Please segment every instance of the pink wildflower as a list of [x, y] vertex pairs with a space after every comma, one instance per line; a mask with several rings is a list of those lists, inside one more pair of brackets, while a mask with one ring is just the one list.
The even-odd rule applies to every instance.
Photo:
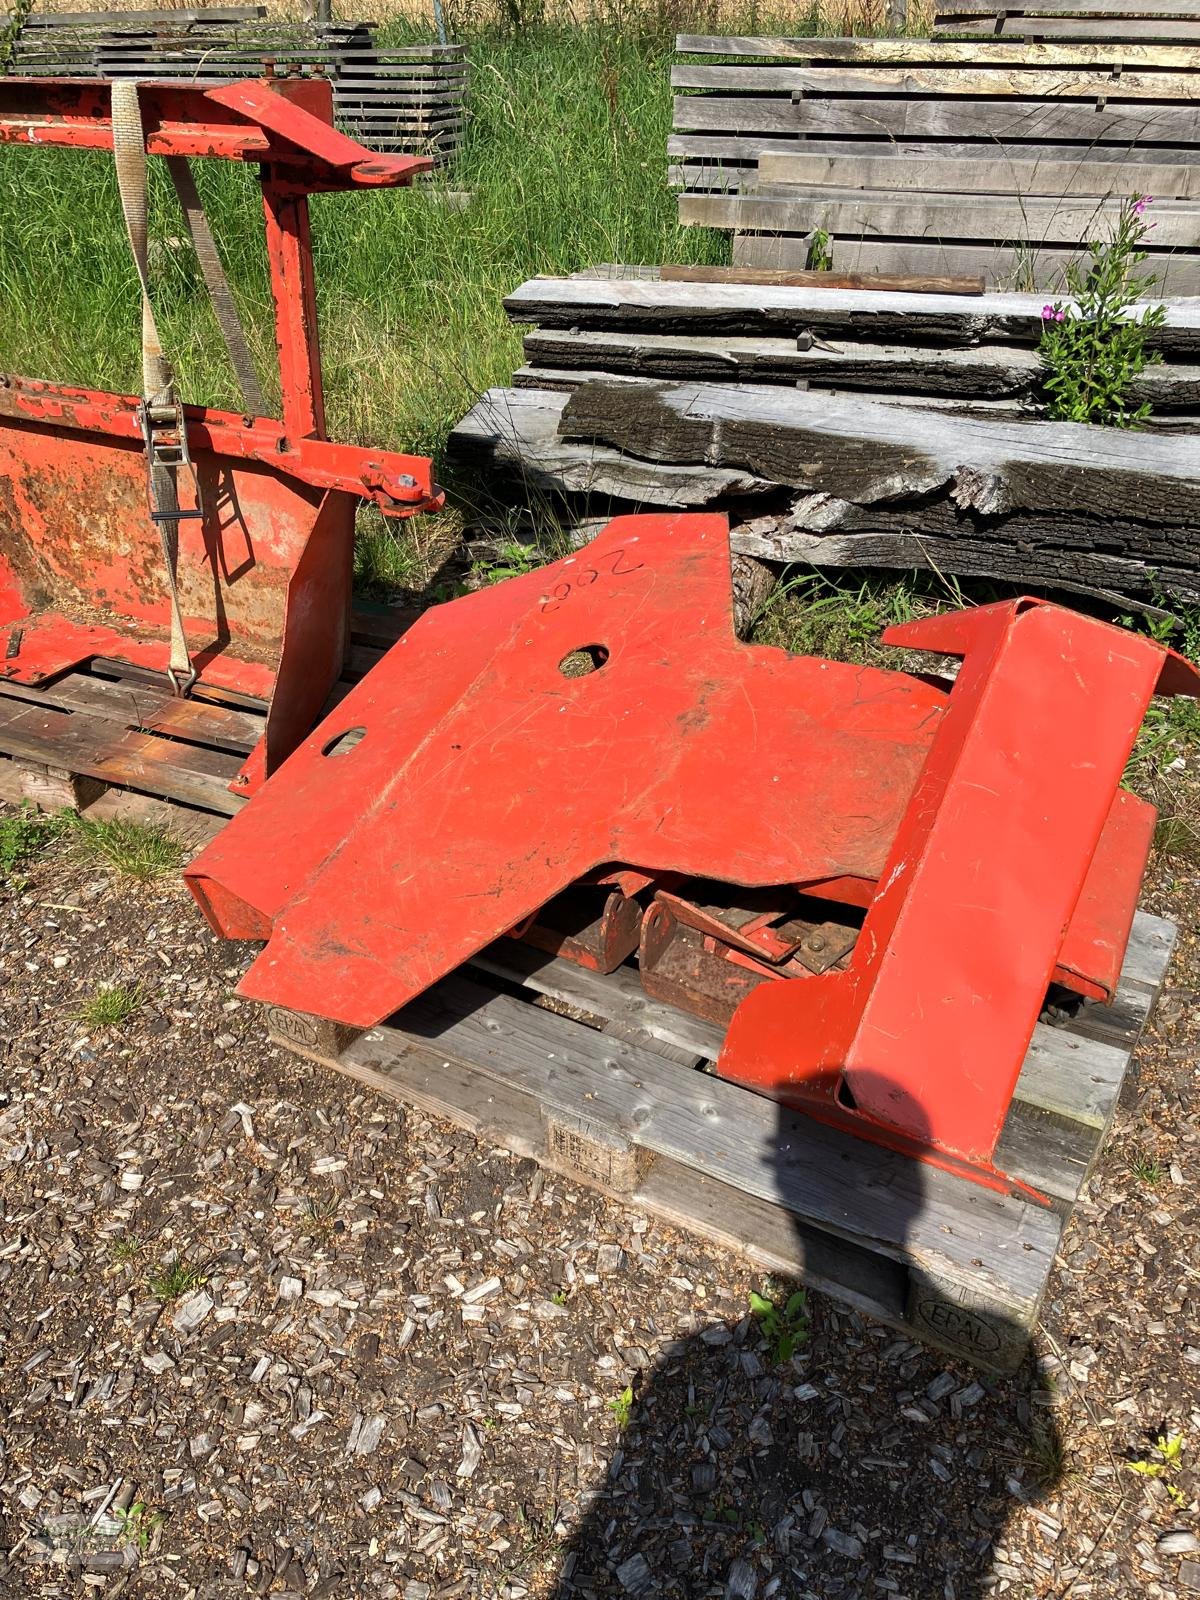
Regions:
[[1153, 203], [1153, 196], [1146, 195], [1138, 197], [1133, 207], [1134, 214], [1141, 217], [1149, 204]]

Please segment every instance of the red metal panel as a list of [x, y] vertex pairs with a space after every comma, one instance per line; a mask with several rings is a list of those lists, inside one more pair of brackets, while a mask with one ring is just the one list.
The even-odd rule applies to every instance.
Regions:
[[[744, 885], [876, 885], [848, 971], [761, 983], [734, 1015], [719, 1068], [724, 1074], [874, 1138], [1002, 1186], [991, 1156], [1047, 985], [1064, 960], [1107, 973], [1129, 924], [1139, 873], [1125, 868], [1107, 885], [1089, 874], [1098, 849], [1145, 843], [1146, 810], [1113, 797], [1148, 701], [1160, 682], [1197, 692], [1197, 673], [1153, 642], [1032, 600], [982, 609], [893, 631], [892, 641], [966, 656], [951, 695], [915, 678], [743, 645], [733, 635], [726, 526], [716, 516], [619, 517], [584, 553], [426, 613], [187, 871], [191, 887], [214, 927], [231, 937], [270, 937], [241, 988], [249, 996], [370, 1026], [581, 878], [615, 862], [648, 874], [682, 874]], [[564, 676], [584, 655], [596, 670]]]
[[[430, 611], [420, 619], [191, 868], [194, 886], [214, 876], [276, 925], [271, 944], [252, 972], [246, 993], [298, 1007], [318, 993], [346, 1023], [373, 1024], [585, 874], [611, 862], [760, 886], [843, 874], [877, 877], [945, 702], [942, 691], [901, 675], [746, 646], [733, 636], [726, 520], [695, 515], [618, 518], [584, 553]], [[563, 677], [558, 664], [588, 644], [607, 648], [607, 664], [584, 677]], [[367, 730], [355, 748], [326, 756], [342, 731]]]

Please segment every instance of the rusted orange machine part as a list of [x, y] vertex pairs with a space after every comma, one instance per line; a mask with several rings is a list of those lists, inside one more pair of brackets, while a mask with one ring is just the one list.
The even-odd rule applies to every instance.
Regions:
[[[185, 633], [199, 682], [270, 700], [265, 733], [234, 784], [249, 795], [311, 728], [343, 666], [347, 648], [355, 509], [367, 499], [389, 516], [407, 516], [442, 504], [428, 458], [335, 444], [326, 435], [308, 207], [310, 193], [403, 186], [432, 164], [423, 158], [379, 156], [333, 129], [331, 87], [321, 80], [265, 80], [207, 89], [171, 83], [141, 85], [138, 94], [149, 155], [215, 158], [258, 164], [261, 185], [279, 367], [281, 414], [277, 419], [185, 405], [184, 416], [197, 487], [179, 474], [180, 509], [203, 513], [178, 522], [177, 578]], [[136, 397], [0, 375], [0, 676], [36, 685], [96, 656], [167, 670], [169, 656], [169, 613], [161, 542], [147, 505], [147, 465]], [[0, 142], [111, 151], [113, 134], [110, 85], [105, 83], [0, 77]]]
[[[266, 943], [240, 988], [249, 997], [369, 1027], [498, 938], [516, 932], [595, 968], [626, 959], [641, 909], [643, 983], [665, 972], [678, 1002], [729, 1023], [717, 1071], [816, 1117], [996, 1188], [1015, 1187], [993, 1155], [1034, 1027], [1053, 981], [1089, 996], [1111, 996], [1120, 973], [1154, 824], [1154, 809], [1118, 786], [1151, 696], [1200, 691], [1197, 670], [1156, 642], [1029, 598], [889, 629], [888, 642], [963, 658], [955, 685], [740, 643], [733, 630], [728, 529], [720, 516], [619, 517], [578, 555], [426, 612], [188, 869], [191, 888], [216, 931]], [[734, 914], [717, 902], [723, 885], [740, 901]], [[808, 908], [801, 917], [778, 914], [794, 900]]]

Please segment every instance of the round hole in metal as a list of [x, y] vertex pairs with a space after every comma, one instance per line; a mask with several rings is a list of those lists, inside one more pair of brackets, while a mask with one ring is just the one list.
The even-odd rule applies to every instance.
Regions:
[[569, 651], [558, 664], [558, 669], [564, 677], [575, 678], [591, 674], [601, 669], [609, 660], [609, 649], [601, 644], [586, 644]]
[[343, 754], [354, 748], [362, 739], [365, 735], [366, 729], [362, 727], [353, 727], [333, 737], [322, 748], [322, 755], [327, 757]]

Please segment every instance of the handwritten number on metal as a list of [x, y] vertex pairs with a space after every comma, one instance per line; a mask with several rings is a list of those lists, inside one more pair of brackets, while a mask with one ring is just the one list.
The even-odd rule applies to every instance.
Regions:
[[640, 570], [645, 564], [640, 561], [629, 563], [626, 549], [622, 548], [609, 554], [599, 569], [590, 566], [582, 568], [573, 579], [560, 583], [549, 596], [543, 599], [540, 610], [545, 613], [555, 610], [570, 597], [575, 590], [589, 586], [605, 575], [623, 577]]

